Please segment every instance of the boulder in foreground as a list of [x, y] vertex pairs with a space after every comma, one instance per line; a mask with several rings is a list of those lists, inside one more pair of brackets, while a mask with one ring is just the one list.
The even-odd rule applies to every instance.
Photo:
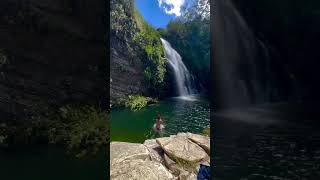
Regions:
[[112, 180], [158, 180], [196, 180], [199, 169], [201, 164], [210, 166], [210, 157], [208, 152], [210, 152], [210, 141], [208, 137], [203, 136], [190, 133], [178, 133], [180, 134], [161, 138], [146, 140], [143, 144], [120, 142], [112, 142], [110, 146], [110, 175]]

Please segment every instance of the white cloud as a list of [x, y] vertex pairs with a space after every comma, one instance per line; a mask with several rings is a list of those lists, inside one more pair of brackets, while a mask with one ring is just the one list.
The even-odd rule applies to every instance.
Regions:
[[186, 0], [158, 0], [159, 7], [163, 9], [166, 13], [171, 15], [173, 14], [177, 16], [180, 16], [181, 14], [181, 8], [183, 5], [185, 1]]

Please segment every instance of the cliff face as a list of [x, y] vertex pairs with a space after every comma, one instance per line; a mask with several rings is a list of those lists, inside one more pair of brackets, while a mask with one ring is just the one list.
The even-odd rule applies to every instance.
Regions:
[[110, 62], [110, 76], [111, 80], [110, 85], [110, 96], [111, 104], [118, 103], [121, 99], [126, 97], [127, 95], [134, 94], [138, 94], [147, 95], [147, 90], [145, 84], [145, 79], [143, 73], [143, 65], [139, 58], [132, 57], [128, 51], [128, 45], [120, 41], [122, 40], [116, 40], [116, 37], [111, 37], [111, 41]]
[[106, 69], [105, 65], [107, 60], [105, 29], [105, 9], [103, 1], [74, 0], [2, 0], [0, 3], [0, 51], [2, 59], [0, 67], [0, 109], [1, 117], [7, 117], [4, 119], [27, 119], [32, 116], [45, 115], [52, 109], [68, 104], [77, 103], [100, 105], [103, 107], [106, 102], [107, 90], [105, 76]]
[[139, 30], [133, 14], [134, 12], [134, 6], [132, 0], [124, 0], [118, 1], [114, 0], [110, 2], [111, 15], [110, 19], [111, 23], [110, 48], [110, 96], [111, 104], [115, 104], [119, 102], [121, 98], [125, 98], [128, 94], [136, 94], [147, 95], [149, 94], [147, 88], [145, 80], [144, 73], [143, 59], [147, 57], [142, 56], [143, 50], [134, 44], [133, 40], [134, 36]]

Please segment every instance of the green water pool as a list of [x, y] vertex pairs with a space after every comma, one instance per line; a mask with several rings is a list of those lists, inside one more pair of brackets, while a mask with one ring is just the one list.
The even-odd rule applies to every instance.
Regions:
[[[166, 99], [157, 104], [146, 107], [139, 111], [134, 112], [125, 108], [113, 109], [110, 115], [110, 133], [111, 141], [119, 141], [139, 143], [143, 143], [144, 140], [162, 136], [169, 136], [181, 132], [202, 133], [203, 129], [210, 127], [210, 104], [208, 99], [198, 96], [192, 96], [188, 97], [182, 98], [179, 97]], [[159, 112], [164, 120], [164, 125], [165, 127], [160, 134], [155, 133], [153, 129], [157, 112]]]
[[13, 148], [0, 150], [0, 173], [1, 171], [0, 179], [7, 180], [18, 180], [22, 179], [29, 180], [81, 180], [104, 179], [106, 178], [108, 173], [107, 152], [101, 152], [96, 156], [84, 159], [78, 159], [71, 155], [66, 153], [64, 148], [55, 146], [35, 145], [33, 146], [24, 146]]

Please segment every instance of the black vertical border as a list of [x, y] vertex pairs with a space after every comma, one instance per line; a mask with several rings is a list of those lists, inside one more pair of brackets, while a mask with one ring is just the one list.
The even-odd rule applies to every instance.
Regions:
[[210, 78], [209, 94], [210, 104], [210, 149], [210, 159], [211, 175], [211, 179], [213, 179], [214, 172], [214, 168], [215, 160], [214, 162], [215, 148], [214, 143], [215, 137], [214, 133], [215, 131], [213, 115], [214, 98], [214, 91], [213, 93], [214, 85], [213, 79], [214, 74], [213, 71], [214, 51], [214, 45], [215, 47], [214, 40], [214, 18], [215, 0], [210, 0]]
[[106, 52], [105, 50], [106, 58], [104, 61], [106, 70], [104, 76], [106, 80], [105, 82], [106, 84], [105, 85], [107, 94], [106, 95], [106, 107], [108, 115], [107, 118], [108, 128], [109, 126], [108, 133], [108, 142], [106, 156], [106, 178], [104, 178], [110, 180], [110, 119], [110, 92], [110, 1], [108, 0], [102, 0], [103, 2], [103, 6], [101, 6], [105, 8], [104, 15], [103, 19], [105, 24], [105, 31], [104, 29], [105, 34], [104, 38], [105, 42]]

